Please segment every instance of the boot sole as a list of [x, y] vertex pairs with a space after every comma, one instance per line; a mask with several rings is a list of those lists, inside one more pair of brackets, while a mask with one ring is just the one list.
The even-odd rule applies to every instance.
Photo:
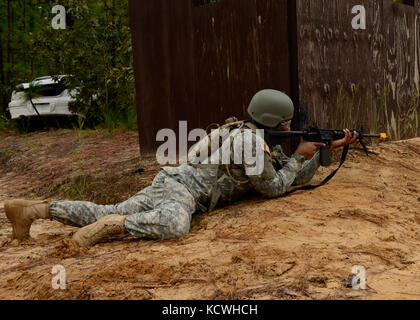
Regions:
[[[110, 215], [96, 222], [90, 225], [84, 227], [80, 229], [73, 235], [72, 240], [80, 247], [90, 247], [102, 242], [109, 240], [122, 235], [125, 230], [123, 221], [119, 215]], [[122, 223], [117, 223], [122, 220]], [[114, 219], [117, 221], [110, 221]]]

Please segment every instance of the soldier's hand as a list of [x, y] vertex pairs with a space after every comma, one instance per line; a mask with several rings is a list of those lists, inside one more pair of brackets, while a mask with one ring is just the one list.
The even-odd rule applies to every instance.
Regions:
[[295, 153], [296, 154], [304, 156], [306, 160], [308, 160], [312, 159], [315, 154], [319, 149], [319, 148], [327, 146], [323, 143], [311, 142], [302, 142], [299, 146]]
[[357, 142], [358, 138], [357, 132], [353, 131], [353, 136], [351, 135], [350, 130], [346, 129], [344, 130], [345, 136], [343, 139], [334, 141], [331, 143], [331, 147], [330, 151], [332, 151], [339, 148], [344, 147], [348, 145], [351, 145]]

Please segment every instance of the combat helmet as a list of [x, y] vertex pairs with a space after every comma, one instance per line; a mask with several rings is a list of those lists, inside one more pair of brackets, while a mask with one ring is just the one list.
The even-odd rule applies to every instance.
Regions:
[[283, 122], [292, 120], [294, 113], [294, 106], [292, 100], [284, 93], [276, 90], [266, 89], [265, 90], [259, 91], [252, 99], [248, 108], [248, 112], [252, 119], [259, 124], [271, 128], [275, 128]]

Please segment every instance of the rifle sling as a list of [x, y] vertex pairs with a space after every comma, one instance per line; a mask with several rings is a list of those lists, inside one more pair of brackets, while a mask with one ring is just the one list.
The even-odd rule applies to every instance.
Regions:
[[309, 190], [313, 190], [319, 187], [323, 186], [329, 182], [336, 174], [345, 162], [346, 160], [349, 149], [349, 146], [345, 146], [343, 151], [339, 167], [334, 171], [318, 185], [310, 185], [299, 187], [289, 191], [282, 195], [282, 197], [285, 197], [296, 192], [296, 191]]

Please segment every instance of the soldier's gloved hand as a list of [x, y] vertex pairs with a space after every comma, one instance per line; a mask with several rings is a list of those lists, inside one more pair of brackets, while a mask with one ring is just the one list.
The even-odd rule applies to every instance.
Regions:
[[271, 152], [272, 157], [273, 157], [279, 160], [279, 161], [283, 159], [283, 158], [287, 158], [283, 151], [282, 147], [279, 145], [278, 145], [274, 147]]
[[306, 160], [311, 160], [315, 154], [319, 149], [319, 148], [327, 146], [323, 143], [311, 142], [302, 142], [299, 146], [295, 153], [295, 154], [304, 156]]
[[281, 146], [282, 145], [277, 145], [272, 149], [271, 154], [272, 160], [276, 170], [279, 170], [284, 167], [284, 166], [290, 159], [285, 155]]

